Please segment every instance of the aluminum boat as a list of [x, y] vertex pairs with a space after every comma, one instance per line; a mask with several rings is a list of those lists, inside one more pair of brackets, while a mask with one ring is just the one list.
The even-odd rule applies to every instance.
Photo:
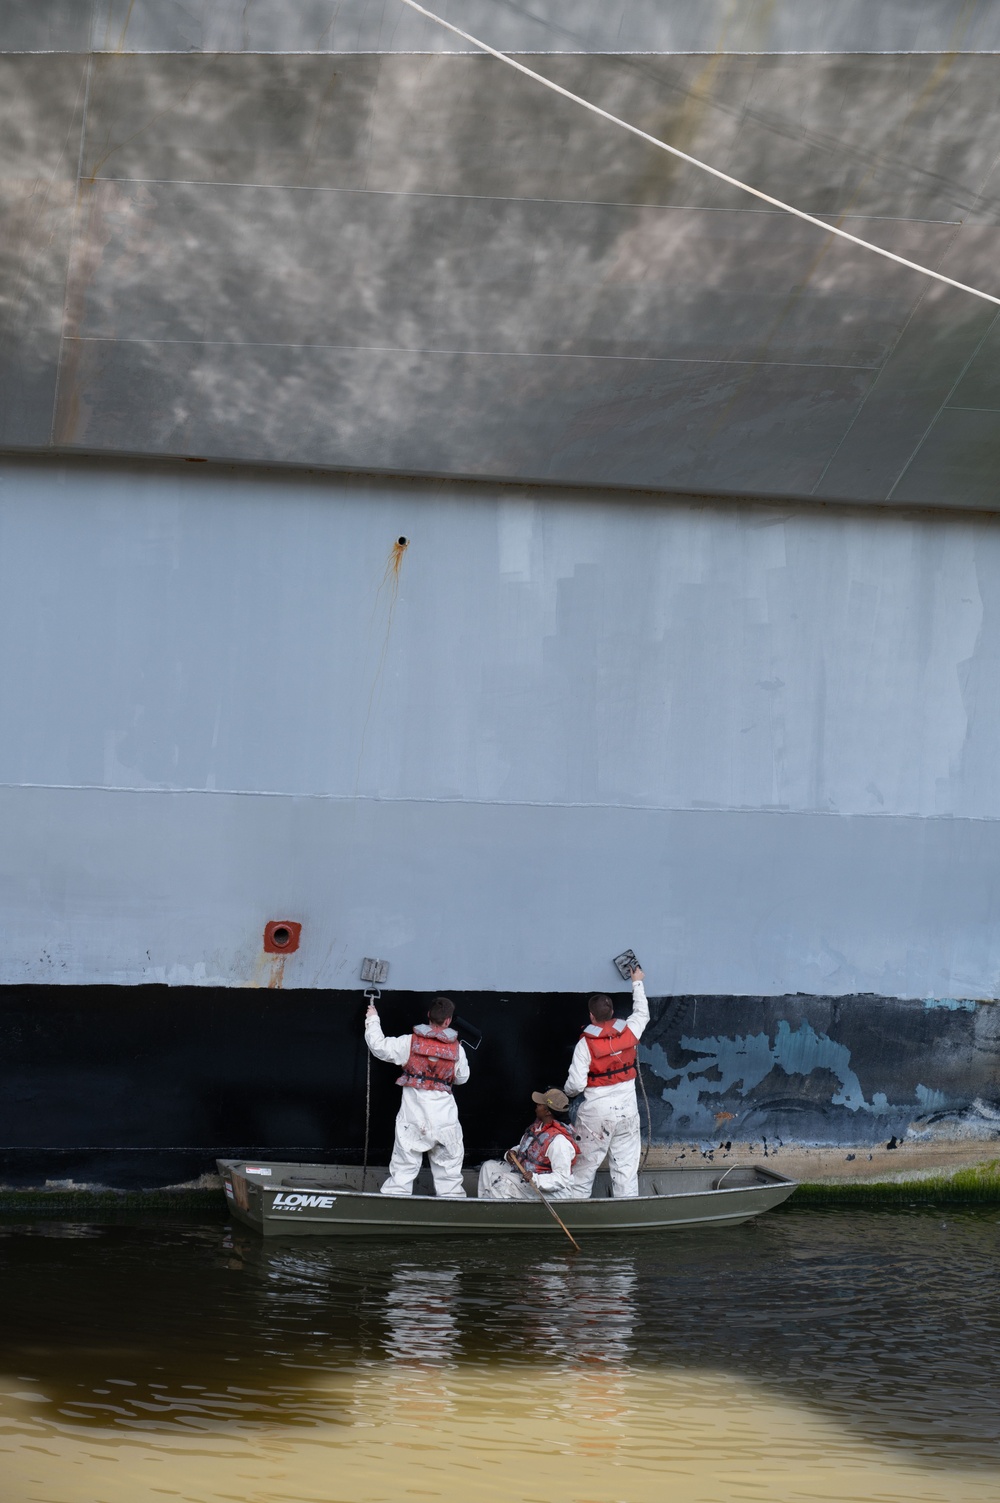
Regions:
[[[429, 1172], [422, 1169], [411, 1197], [383, 1196], [378, 1188], [389, 1171], [381, 1168], [221, 1159], [217, 1161], [231, 1214], [261, 1235], [391, 1236], [520, 1233], [563, 1235], [542, 1201], [486, 1201], [476, 1197], [477, 1170], [465, 1170], [466, 1198], [440, 1198], [433, 1195]], [[596, 1233], [655, 1231], [681, 1227], [740, 1224], [784, 1202], [797, 1187], [796, 1182], [757, 1165], [722, 1168], [711, 1166], [641, 1171], [639, 1196], [633, 1200], [612, 1198], [608, 1171], [599, 1171], [591, 1200], [556, 1201], [556, 1210], [570, 1231], [581, 1238]]]

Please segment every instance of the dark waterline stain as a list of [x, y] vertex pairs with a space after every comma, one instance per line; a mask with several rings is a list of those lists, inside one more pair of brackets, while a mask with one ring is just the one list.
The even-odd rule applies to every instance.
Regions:
[[329, 1387], [317, 1394], [316, 1378], [396, 1362], [531, 1369], [721, 1371], [811, 1409], [869, 1442], [930, 1467], [977, 1468], [1000, 1465], [996, 1402], [1000, 1372], [1000, 1211], [984, 1210], [844, 1211], [792, 1211], [740, 1228], [603, 1243], [574, 1256], [553, 1239], [428, 1242], [265, 1243], [224, 1226], [170, 1222], [107, 1226], [46, 1222], [0, 1226], [0, 1371], [50, 1402], [37, 1411], [40, 1427], [117, 1426], [146, 1432], [272, 1425], [311, 1427], [337, 1419]]

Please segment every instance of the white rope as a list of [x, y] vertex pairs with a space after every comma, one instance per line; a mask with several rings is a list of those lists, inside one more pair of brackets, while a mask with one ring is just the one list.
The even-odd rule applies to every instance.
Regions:
[[769, 195], [659, 139], [566, 89], [503, 52], [492, 47], [412, 0], [402, 0], [410, 9], [443, 27], [477, 48], [562, 96], [650, 144], [779, 209], [819, 228], [907, 268], [996, 305], [1000, 306], [1000, 297], [950, 278], [928, 267], [909, 260]]

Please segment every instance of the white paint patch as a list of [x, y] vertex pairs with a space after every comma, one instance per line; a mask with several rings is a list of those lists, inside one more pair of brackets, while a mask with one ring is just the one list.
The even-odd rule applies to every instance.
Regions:
[[504, 499], [497, 504], [498, 565], [501, 578], [506, 582], [530, 582], [532, 578], [532, 561], [535, 520], [535, 503], [525, 499]]

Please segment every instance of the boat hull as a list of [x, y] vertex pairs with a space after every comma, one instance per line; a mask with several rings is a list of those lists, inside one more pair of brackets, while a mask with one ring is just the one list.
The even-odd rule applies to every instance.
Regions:
[[[384, 1168], [359, 1169], [333, 1165], [261, 1163], [250, 1166], [238, 1160], [217, 1161], [233, 1217], [262, 1236], [431, 1236], [561, 1233], [542, 1201], [494, 1201], [475, 1198], [476, 1171], [465, 1171], [467, 1199], [440, 1198], [420, 1191], [429, 1187], [425, 1170], [412, 1197], [382, 1196], [376, 1188], [389, 1171]], [[598, 1175], [593, 1199], [557, 1202], [558, 1214], [570, 1231], [579, 1235], [634, 1233], [696, 1227], [737, 1225], [781, 1204], [797, 1189], [796, 1182], [755, 1165], [736, 1169], [677, 1169], [643, 1172], [638, 1199], [612, 1199], [605, 1171]]]

